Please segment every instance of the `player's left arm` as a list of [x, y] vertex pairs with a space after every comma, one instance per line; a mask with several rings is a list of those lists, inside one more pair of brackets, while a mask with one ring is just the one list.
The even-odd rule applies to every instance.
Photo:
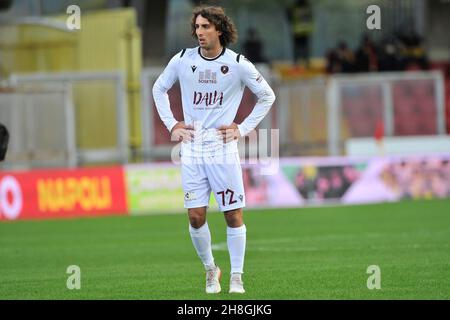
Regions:
[[244, 136], [248, 134], [257, 127], [257, 126], [267, 114], [275, 101], [275, 95], [272, 89], [253, 64], [249, 60], [242, 56], [241, 56], [238, 63], [239, 74], [242, 82], [257, 96], [257, 101], [252, 111], [246, 119], [240, 124], [233, 123], [228, 126], [223, 126], [219, 128], [222, 134], [224, 141], [227, 142]]
[[244, 57], [241, 57], [239, 64], [240, 75], [243, 82], [257, 97], [257, 101], [252, 111], [246, 119], [239, 125], [237, 125], [240, 135], [244, 136], [254, 130], [267, 114], [272, 106], [276, 98], [274, 92], [267, 82], [252, 63]]
[[245, 136], [255, 129], [262, 120], [267, 114], [275, 101], [275, 94], [272, 89], [264, 78], [250, 61], [244, 57], [241, 56], [238, 62], [239, 75], [243, 83], [255, 94], [258, 99], [252, 111], [244, 121], [240, 124], [233, 123], [228, 126], [223, 126], [219, 128], [222, 134], [224, 141], [227, 142]]

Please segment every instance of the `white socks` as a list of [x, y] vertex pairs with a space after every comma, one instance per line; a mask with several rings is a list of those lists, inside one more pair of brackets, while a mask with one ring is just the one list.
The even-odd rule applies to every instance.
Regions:
[[227, 243], [230, 256], [231, 269], [231, 273], [243, 273], [244, 258], [245, 254], [246, 240], [246, 228], [245, 224], [240, 227], [234, 228], [227, 227]]
[[205, 224], [198, 229], [194, 228], [189, 224], [189, 230], [193, 244], [196, 250], [199, 257], [204, 265], [206, 270], [210, 269], [215, 267], [214, 259], [212, 254], [211, 243], [211, 236], [209, 228], [206, 221]]
[[[231, 273], [243, 273], [244, 260], [246, 244], [246, 228], [245, 224], [240, 227], [234, 228], [227, 227], [227, 242], [228, 250], [230, 255]], [[189, 230], [193, 244], [196, 250], [198, 255], [206, 269], [207, 270], [215, 267], [215, 264], [211, 247], [211, 236], [207, 221], [205, 224], [198, 229], [194, 228], [189, 224]]]

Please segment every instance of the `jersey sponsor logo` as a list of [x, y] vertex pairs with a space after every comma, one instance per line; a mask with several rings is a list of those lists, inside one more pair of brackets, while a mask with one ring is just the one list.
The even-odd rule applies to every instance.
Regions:
[[228, 73], [229, 69], [229, 67], [225, 65], [221, 67], [221, 72], [224, 74]]
[[195, 91], [194, 94], [193, 99], [193, 103], [196, 107], [197, 106], [204, 103], [207, 106], [214, 105], [218, 103], [220, 104], [218, 105], [222, 105], [223, 101], [223, 92], [219, 92], [215, 90], [214, 92], [199, 92]]
[[207, 69], [204, 71], [199, 72], [199, 77], [198, 82], [201, 83], [207, 84], [210, 83], [215, 84], [217, 83], [217, 79], [216, 72], [213, 72], [209, 69]]
[[193, 74], [197, 68], [197, 66], [193, 65], [191, 67]]

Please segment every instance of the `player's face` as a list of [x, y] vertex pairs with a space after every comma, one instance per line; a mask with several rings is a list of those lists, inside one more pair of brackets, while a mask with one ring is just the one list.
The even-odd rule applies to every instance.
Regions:
[[214, 49], [220, 46], [220, 42], [219, 38], [222, 33], [220, 31], [216, 30], [215, 25], [205, 18], [200, 15], [198, 15], [195, 22], [196, 34], [199, 42], [199, 46], [205, 50], [209, 50]]

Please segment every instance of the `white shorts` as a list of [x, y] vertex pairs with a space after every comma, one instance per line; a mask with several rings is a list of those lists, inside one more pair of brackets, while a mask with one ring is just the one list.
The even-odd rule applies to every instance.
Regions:
[[245, 207], [245, 200], [242, 170], [238, 153], [234, 153], [221, 156], [195, 157], [181, 156], [182, 179], [182, 183], [184, 194], [184, 208], [195, 208], [209, 206], [210, 194], [212, 191], [221, 211], [227, 211]]

